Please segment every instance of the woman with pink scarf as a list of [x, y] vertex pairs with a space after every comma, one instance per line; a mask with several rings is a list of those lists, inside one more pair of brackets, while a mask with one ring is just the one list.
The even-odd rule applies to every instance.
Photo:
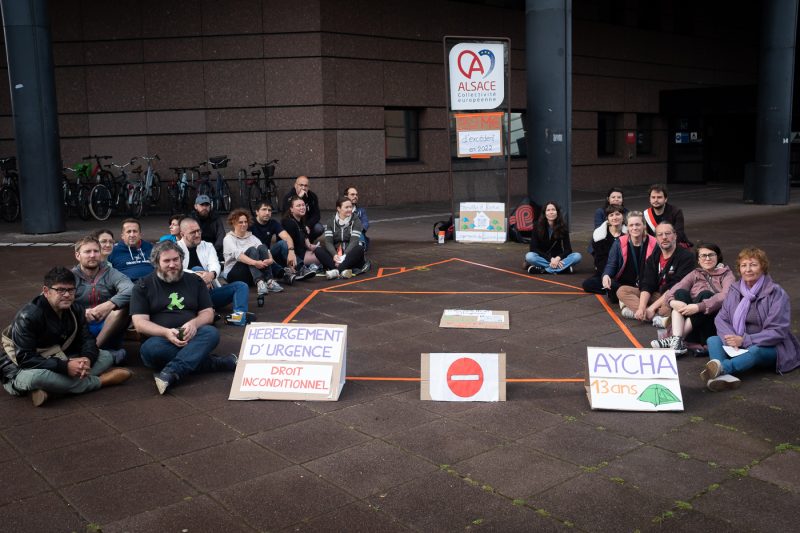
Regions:
[[709, 359], [700, 375], [710, 391], [719, 391], [739, 388], [741, 381], [733, 375], [757, 366], [774, 368], [780, 373], [789, 372], [800, 365], [800, 344], [791, 331], [790, 302], [787, 293], [768, 276], [769, 261], [764, 251], [757, 248], [746, 248], [740, 252], [736, 262], [741, 276], [740, 281], [731, 284], [729, 291], [715, 320], [718, 335], [708, 338]]

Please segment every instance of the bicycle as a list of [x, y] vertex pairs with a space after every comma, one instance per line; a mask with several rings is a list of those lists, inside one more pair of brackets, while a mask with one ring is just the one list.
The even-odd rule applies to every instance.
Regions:
[[93, 216], [99, 220], [106, 220], [114, 211], [132, 213], [130, 208], [136, 185], [131, 182], [125, 169], [134, 163], [134, 159], [123, 165], [113, 163], [109, 166], [116, 168], [119, 172], [119, 176], [114, 176], [112, 172], [108, 172], [106, 176], [109, 181], [97, 183], [92, 189], [89, 195], [89, 206]]
[[13, 222], [19, 218], [20, 214], [20, 203], [18, 183], [18, 176], [15, 156], [0, 159], [0, 174], [2, 174], [2, 184], [0, 187], [0, 214], [5, 222]]
[[[88, 163], [80, 163], [72, 167], [63, 167], [65, 173], [62, 177], [62, 195], [65, 208], [65, 216], [69, 216], [72, 211], [76, 210], [79, 217], [83, 220], [89, 220], [92, 216], [90, 211], [89, 202], [90, 190], [88, 186], [82, 183], [82, 180], [88, 180], [91, 172], [92, 165]], [[68, 180], [66, 173], [71, 172], [75, 174], [76, 178], [75, 183]]]
[[167, 190], [170, 201], [171, 214], [188, 213], [193, 203], [191, 192], [194, 187], [195, 174], [200, 171], [198, 165], [193, 167], [169, 167], [174, 171], [175, 175], [174, 179], [167, 185]]
[[240, 205], [245, 205], [244, 194], [247, 189], [247, 204], [254, 215], [260, 203], [264, 201], [268, 201], [274, 211], [278, 211], [278, 192], [277, 185], [272, 177], [274, 174], [278, 159], [264, 163], [254, 162], [248, 166], [254, 169], [250, 173], [250, 177], [248, 180], [246, 169], [240, 169], [238, 173]]
[[94, 160], [95, 162], [91, 169], [90, 175], [95, 178], [95, 186], [93, 186], [89, 194], [88, 203], [89, 210], [91, 214], [96, 220], [101, 221], [105, 220], [111, 215], [112, 193], [114, 178], [112, 173], [106, 169], [107, 165], [104, 165], [101, 160], [110, 160], [111, 156], [90, 155], [82, 158], [83, 161], [89, 161]]
[[[206, 161], [199, 163], [198, 166], [204, 166], [211, 170], [207, 170], [199, 173], [200, 177], [197, 188], [197, 195], [207, 195], [211, 198], [213, 209], [219, 212], [226, 212], [231, 210], [231, 195], [229, 187], [225, 179], [219, 169], [226, 168], [230, 159], [225, 155], [219, 156], [211, 157]], [[212, 170], [216, 171], [215, 183], [212, 185], [210, 178]]]
[[131, 171], [138, 175], [138, 181], [129, 207], [133, 216], [139, 218], [144, 214], [146, 207], [151, 207], [157, 205], [160, 199], [161, 187], [160, 177], [153, 167], [152, 160], [161, 160], [157, 154], [153, 156], [138, 156], [131, 160], [141, 159], [147, 162], [147, 167], [143, 170], [140, 166]]

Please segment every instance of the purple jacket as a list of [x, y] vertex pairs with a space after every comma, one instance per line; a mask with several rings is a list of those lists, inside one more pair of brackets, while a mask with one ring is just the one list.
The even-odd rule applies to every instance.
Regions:
[[[788, 372], [800, 366], [800, 344], [791, 331], [790, 302], [788, 294], [766, 274], [764, 284], [756, 299], [751, 305], [746, 319], [745, 332], [743, 343], [744, 348], [754, 345], [775, 347], [777, 352], [776, 370], [780, 373]], [[734, 335], [732, 323], [734, 313], [742, 297], [738, 282], [732, 284], [719, 312], [715, 320], [715, 325], [719, 336]]]
[[736, 280], [729, 267], [725, 265], [717, 265], [711, 273], [706, 275], [703, 268], [697, 268], [688, 274], [665, 294], [665, 303], [669, 304], [674, 298], [675, 291], [682, 289], [688, 291], [693, 299], [703, 291], [711, 291], [715, 293], [712, 297], [706, 299], [696, 304], [700, 312], [706, 314], [714, 314], [719, 310], [728, 292], [730, 286]]

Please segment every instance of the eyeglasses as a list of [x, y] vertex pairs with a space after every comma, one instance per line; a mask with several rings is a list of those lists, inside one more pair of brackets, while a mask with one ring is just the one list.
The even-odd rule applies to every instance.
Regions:
[[711, 253], [703, 253], [698, 255], [699, 258], [702, 259], [711, 259], [716, 257], [718, 255], [717, 254], [713, 252]]
[[48, 287], [48, 289], [55, 291], [57, 294], [61, 296], [73, 294], [77, 291], [75, 287], [63, 288], [65, 287]]

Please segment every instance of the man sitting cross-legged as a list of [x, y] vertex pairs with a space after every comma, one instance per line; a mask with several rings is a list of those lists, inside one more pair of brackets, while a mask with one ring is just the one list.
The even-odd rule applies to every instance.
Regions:
[[186, 375], [195, 372], [220, 371], [235, 371], [237, 355], [218, 356], [211, 353], [219, 341], [219, 333], [213, 325], [213, 310], [211, 298], [203, 280], [200, 276], [183, 272], [183, 250], [174, 242], [168, 240], [157, 243], [153, 248], [151, 259], [156, 271], [135, 283], [130, 306], [130, 313], [136, 330], [148, 338], [141, 344], [140, 355], [144, 365], [159, 371], [154, 377], [158, 392], [162, 394]]
[[47, 400], [49, 394], [79, 394], [95, 390], [101, 387], [122, 383], [132, 375], [128, 369], [112, 368], [114, 358], [105, 350], [98, 350], [95, 340], [88, 330], [83, 308], [75, 302], [75, 278], [72, 272], [64, 267], [54, 267], [45, 276], [41, 294], [18, 311], [11, 326], [3, 332], [4, 353], [0, 358], [3, 386], [9, 394], [17, 396], [30, 393], [34, 406], [39, 406]]
[[75, 301], [84, 307], [86, 320], [91, 334], [95, 336], [98, 347], [108, 350], [114, 358], [115, 364], [119, 364], [126, 358], [126, 352], [122, 345], [125, 329], [129, 319], [128, 308], [133, 284], [129, 278], [101, 259], [100, 243], [94, 236], [87, 236], [75, 243], [75, 255], [78, 263], [72, 270], [76, 280], [76, 288]]
[[214, 246], [209, 242], [201, 240], [201, 229], [199, 223], [191, 218], [183, 218], [180, 223], [180, 238], [177, 242], [184, 253], [183, 260], [183, 270], [192, 271], [202, 278], [209, 290], [213, 306], [219, 308], [233, 303], [233, 313], [226, 317], [226, 323], [244, 327], [247, 323], [249, 289], [247, 284], [241, 281], [230, 282], [222, 286], [217, 279], [222, 270]]

